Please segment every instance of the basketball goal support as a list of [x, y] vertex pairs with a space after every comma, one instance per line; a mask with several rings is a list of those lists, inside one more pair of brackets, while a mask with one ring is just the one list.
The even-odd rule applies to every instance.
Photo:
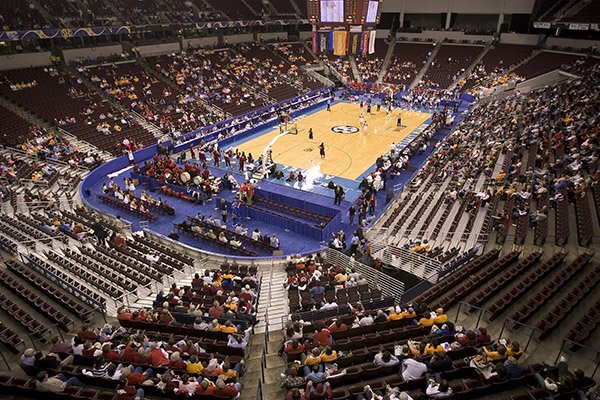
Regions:
[[269, 168], [274, 164], [272, 157], [272, 153], [271, 149], [274, 144], [282, 137], [287, 134], [297, 134], [297, 123], [292, 123], [286, 122], [280, 124], [280, 134], [274, 137], [271, 141], [263, 150], [261, 155], [262, 163], [262, 170], [259, 174], [263, 176], [254, 176], [258, 179], [261, 179], [265, 177]]

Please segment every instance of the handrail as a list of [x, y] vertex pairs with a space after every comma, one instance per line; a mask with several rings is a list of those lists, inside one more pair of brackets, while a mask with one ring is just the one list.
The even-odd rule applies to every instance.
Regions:
[[[600, 367], [600, 349], [587, 346], [581, 343], [575, 342], [569, 339], [565, 338], [557, 355], [555, 362], [555, 364], [558, 362], [566, 344], [570, 344], [571, 348], [576, 347], [588, 350], [582, 354], [576, 353], [572, 353], [571, 357], [575, 356], [583, 358], [587, 360], [595, 362], [595, 367], [593, 372], [589, 377], [593, 379], [596, 373]], [[596, 357], [594, 358], [583, 356], [592, 353], [596, 353]]]
[[354, 269], [367, 279], [369, 283], [379, 288], [384, 296], [391, 296], [395, 298], [396, 303], [399, 303], [404, 292], [405, 287], [404, 283], [398, 280], [357, 261], [338, 251], [327, 247], [322, 247], [321, 254], [326, 262], [328, 262], [346, 269]]
[[498, 339], [498, 340], [502, 338], [502, 335], [508, 324], [511, 323], [514, 325], [522, 326], [530, 329], [532, 331], [531, 332], [528, 338], [526, 345], [523, 350], [525, 352], [527, 349], [532, 339], [535, 332], [541, 330], [536, 327], [514, 320], [510, 318], [506, 318], [503, 324], [503, 326], [499, 334]]

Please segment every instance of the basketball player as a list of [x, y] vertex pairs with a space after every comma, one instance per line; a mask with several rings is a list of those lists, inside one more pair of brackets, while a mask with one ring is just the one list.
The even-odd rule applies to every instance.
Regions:
[[331, 111], [331, 100], [328, 100], [327, 103], [327, 111]]
[[311, 141], [313, 141], [313, 132], [312, 128], [309, 128], [308, 135], [309, 141], [313, 142]]
[[362, 112], [361, 112], [359, 116], [359, 121], [361, 125], [364, 125], [364, 116]]
[[363, 127], [364, 134], [366, 135], [368, 130], [368, 123], [369, 122], [365, 121]]
[[400, 112], [398, 115], [397, 123], [397, 127], [400, 128], [402, 127], [402, 118]]
[[325, 157], [325, 149], [323, 141], [319, 146], [319, 150], [321, 159], [324, 159]]

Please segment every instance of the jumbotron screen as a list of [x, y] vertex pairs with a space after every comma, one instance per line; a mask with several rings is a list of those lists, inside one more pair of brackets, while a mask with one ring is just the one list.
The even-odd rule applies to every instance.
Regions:
[[381, 11], [381, 4], [384, 0], [307, 0], [308, 17], [311, 23], [318, 25], [322, 24], [333, 25], [351, 24], [374, 25], [378, 23]]

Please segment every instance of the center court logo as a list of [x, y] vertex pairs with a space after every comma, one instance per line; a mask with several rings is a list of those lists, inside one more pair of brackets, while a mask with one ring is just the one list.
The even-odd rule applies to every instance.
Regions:
[[352, 126], [345, 125], [341, 125], [339, 126], [335, 126], [331, 128], [332, 131], [336, 133], [345, 134], [351, 134], [359, 132], [359, 128]]

